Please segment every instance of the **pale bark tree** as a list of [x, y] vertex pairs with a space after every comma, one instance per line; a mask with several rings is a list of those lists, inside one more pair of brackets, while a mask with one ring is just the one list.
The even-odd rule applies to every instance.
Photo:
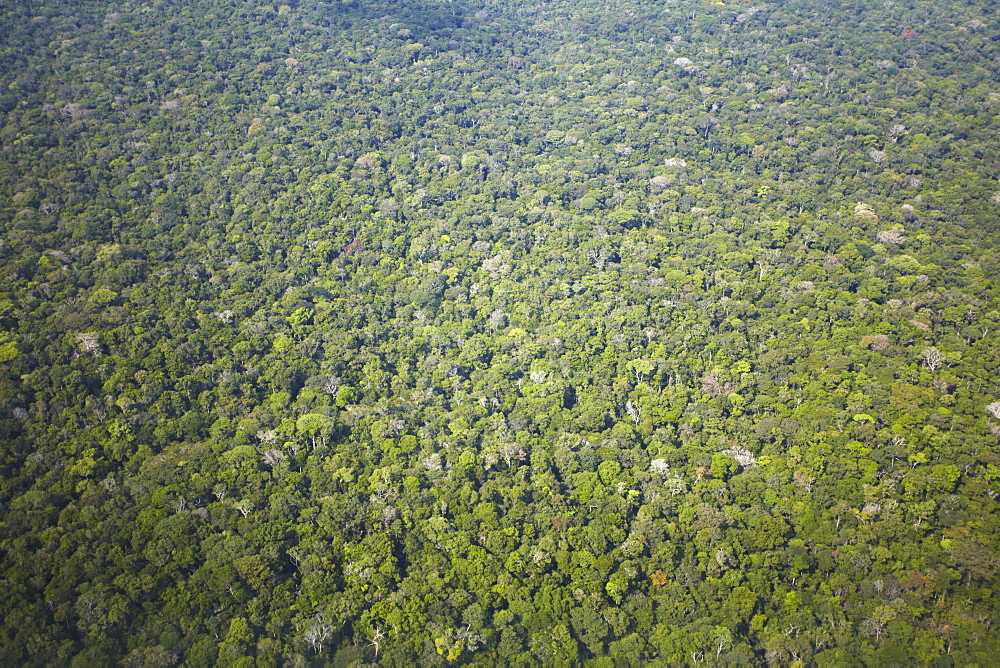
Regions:
[[333, 634], [333, 627], [329, 624], [325, 623], [319, 616], [307, 627], [304, 637], [305, 642], [308, 644], [315, 654], [319, 655], [323, 650], [324, 645], [330, 640]]
[[931, 347], [924, 348], [920, 355], [920, 357], [926, 367], [932, 372], [934, 372], [945, 358], [943, 353], [942, 353], [935, 347], [931, 346]]

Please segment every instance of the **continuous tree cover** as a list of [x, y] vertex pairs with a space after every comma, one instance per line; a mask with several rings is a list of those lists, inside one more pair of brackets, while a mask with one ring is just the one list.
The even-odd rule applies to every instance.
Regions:
[[0, 664], [7, 666], [595, 665], [993, 665], [999, 655], [1000, 331], [1000, 24], [993, 1], [463, 0], [246, 2], [242, 0], [1, 1], [0, 29]]

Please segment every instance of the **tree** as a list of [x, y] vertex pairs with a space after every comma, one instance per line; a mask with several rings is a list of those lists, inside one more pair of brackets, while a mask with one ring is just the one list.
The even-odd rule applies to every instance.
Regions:
[[508, 443], [498, 446], [496, 450], [498, 455], [502, 458], [509, 469], [511, 468], [513, 461], [518, 460], [518, 461], [523, 460], [526, 456], [524, 449], [519, 445], [515, 443]]
[[920, 357], [924, 365], [932, 372], [936, 371], [941, 362], [945, 360], [945, 355], [936, 348], [932, 346], [923, 349], [920, 354]]
[[454, 3], [393, 3], [390, 19], [351, 2], [260, 4], [192, 0], [132, 13], [93, 3], [8, 3], [0, 64], [0, 445], [1, 665], [376, 663], [420, 666], [451, 662], [523, 665], [850, 664], [991, 664], [1000, 653], [993, 618], [999, 468], [989, 432], [1000, 437], [1000, 410], [987, 401], [1000, 360], [995, 162], [1000, 148], [991, 75], [1000, 52], [981, 4], [944, 0], [934, 6], [948, 21], [928, 21], [925, 2], [867, 7], [863, 39], [848, 5], [807, 0], [738, 11], [709, 1], [662, 12], [651, 2], [496, 3], [464, 15]]
[[638, 405], [634, 402], [628, 400], [625, 407], [626, 412], [633, 421], [636, 426], [638, 426], [642, 420], [641, 411]]
[[326, 440], [332, 433], [336, 425], [335, 419], [327, 415], [316, 413], [308, 413], [299, 417], [296, 421], [296, 429], [301, 433], [307, 436], [311, 439], [312, 448], [315, 449], [317, 445], [317, 439], [322, 445], [326, 445]]
[[314, 654], [318, 656], [322, 654], [324, 647], [333, 637], [333, 628], [331, 624], [325, 623], [321, 617], [317, 616], [308, 622], [303, 635], [303, 639]]

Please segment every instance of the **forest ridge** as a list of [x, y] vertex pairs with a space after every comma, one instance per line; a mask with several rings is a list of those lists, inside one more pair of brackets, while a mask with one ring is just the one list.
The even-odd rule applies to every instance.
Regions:
[[1000, 558], [1000, 385], [997, 242], [1000, 238], [1000, 31], [995, 2], [747, 2], [578, 0], [247, 3], [234, 0], [31, 2], [0, 1], [0, 591], [0, 664], [15, 666], [597, 665], [991, 665], [1000, 654], [995, 587]]

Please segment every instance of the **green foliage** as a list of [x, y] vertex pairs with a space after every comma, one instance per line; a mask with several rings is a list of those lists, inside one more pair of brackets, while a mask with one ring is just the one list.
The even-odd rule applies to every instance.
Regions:
[[998, 400], [998, 103], [992, 75], [1000, 52], [995, 12], [983, 3], [773, 3], [754, 7], [696, 1], [421, 3], [326, 2], [252, 6], [219, 0], [141, 5], [6, 3], [0, 62], [0, 468], [1, 662], [5, 665], [608, 665], [617, 664], [990, 665], [1000, 653], [996, 629], [1000, 410]]

